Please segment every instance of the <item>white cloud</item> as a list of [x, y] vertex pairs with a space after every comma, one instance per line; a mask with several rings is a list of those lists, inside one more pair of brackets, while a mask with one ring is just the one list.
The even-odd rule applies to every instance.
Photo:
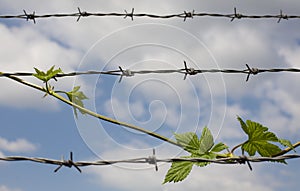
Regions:
[[18, 139], [14, 141], [10, 141], [4, 138], [1, 138], [0, 136], [0, 150], [4, 151], [13, 152], [31, 152], [36, 150], [37, 148], [37, 146], [35, 144], [31, 143], [25, 139]]
[[3, 69], [8, 72], [12, 72], [18, 70], [33, 70], [33, 67], [38, 67], [43, 70], [48, 69], [54, 65], [61, 64], [65, 64], [60, 67], [69, 69], [72, 66], [77, 66], [79, 58], [77, 52], [64, 47], [62, 45], [50, 40], [43, 34], [39, 32], [28, 26], [13, 27], [9, 28], [3, 24], [0, 25], [1, 29], [1, 38], [6, 47], [2, 47], [0, 52], [1, 56], [1, 61]]
[[[244, 116], [249, 116], [249, 111], [245, 110], [246, 109], [241, 108], [241, 106], [237, 104], [233, 104], [235, 105], [226, 105], [225, 108], [225, 113], [222, 112], [222, 110], [217, 110], [217, 112], [215, 116], [212, 120], [212, 122], [209, 128], [213, 129], [214, 134], [216, 139], [220, 142], [220, 140], [225, 142], [230, 141], [234, 142], [243, 140], [245, 138], [242, 130], [237, 119], [237, 116], [243, 117]], [[222, 124], [221, 128], [218, 124]], [[221, 107], [221, 105], [218, 106]]]
[[300, 101], [298, 99], [300, 93], [297, 89], [297, 84], [289, 83], [296, 79], [292, 76], [286, 75], [282, 83], [280, 82], [277, 83], [279, 87], [274, 87], [270, 89], [266, 89], [265, 97], [269, 99], [261, 103], [260, 107], [260, 112], [257, 116], [267, 125], [271, 128], [276, 130], [280, 134], [287, 136], [294, 136], [299, 134], [296, 128], [300, 122], [298, 117], [300, 114], [299, 109], [300, 105]]
[[[57, 43], [52, 41], [37, 31], [27, 26], [15, 27], [10, 28], [4, 25], [0, 24], [0, 38], [5, 47], [0, 48], [0, 55], [1, 59], [0, 63], [2, 72], [34, 72], [33, 67], [39, 68], [41, 70], [47, 70], [54, 65], [63, 69], [63, 71], [67, 71], [74, 70], [75, 66], [79, 63], [79, 57], [78, 52], [68, 49]], [[1, 77], [0, 84], [3, 90], [0, 95], [0, 105], [13, 106], [19, 108], [37, 108], [42, 110], [57, 109], [58, 105], [56, 100], [47, 98], [42, 100], [43, 93], [38, 93], [37, 91], [8, 79]], [[72, 79], [63, 79], [59, 81], [60, 83], [51, 83], [55, 85], [56, 89], [60, 89], [60, 88], [68, 90], [72, 88]], [[31, 77], [25, 77], [24, 80], [37, 83], [39, 85], [44, 85]]]
[[136, 118], [143, 117], [141, 116], [145, 115], [144, 107], [142, 102], [140, 101], [136, 101], [132, 103], [130, 103], [130, 111], [132, 115]]
[[[266, 68], [275, 67], [278, 63], [278, 59], [279, 55], [274, 54], [272, 45], [272, 41], [266, 34], [267, 31], [260, 29], [258, 23], [256, 28], [252, 26], [232, 24], [232, 26], [223, 24], [223, 25], [208, 28], [206, 32], [202, 36], [209, 49], [210, 49], [217, 62], [218, 67], [225, 69], [237, 69], [239, 70], [246, 69], [246, 63], [251, 67]], [[244, 96], [247, 96], [252, 93], [246, 90], [251, 89], [255, 89], [258, 84], [262, 86], [259, 77], [265, 74], [261, 74], [257, 76], [251, 76], [249, 82], [245, 82], [246, 78], [246, 74], [223, 74], [227, 96], [238, 100]], [[221, 82], [213, 80], [218, 77], [218, 74], [212, 74], [207, 76], [210, 83], [210, 87], [214, 90], [221, 88]], [[205, 65], [205, 67], [212, 68], [211, 66]], [[225, 92], [220, 92], [220, 97]], [[266, 80], [268, 76], [264, 76], [265, 81]]]
[[[271, 53], [270, 45], [271, 41], [265, 33], [270, 32], [263, 28], [250, 27], [246, 25], [233, 23], [226, 24], [222, 21], [223, 25], [215, 25], [209, 24], [205, 26], [197, 36], [200, 40], [204, 40], [205, 42], [219, 61], [219, 66], [230, 67], [244, 68], [247, 61], [255, 65], [258, 61], [263, 64], [272, 63], [273, 60], [268, 59]], [[40, 23], [35, 27], [40, 31], [54, 39], [73, 48], [86, 50], [95, 42], [106, 34], [121, 28], [139, 23], [139, 18], [137, 21], [129, 23], [119, 18], [109, 18], [105, 19], [97, 18], [89, 18], [83, 20], [79, 23], [67, 21], [64, 19], [57, 19], [56, 22], [49, 21]], [[125, 30], [117, 35], [113, 35], [100, 43], [104, 47], [94, 53], [94, 56], [105, 61], [118, 52], [129, 45], [136, 44], [142, 42], [159, 42], [184, 51], [189, 57], [196, 58], [201, 55], [202, 62], [196, 62], [199, 68], [212, 67], [202, 55], [201, 50], [189, 41], [174, 41], [178, 36], [180, 32], [172, 33], [168, 33], [168, 29], [150, 31], [146, 26], [147, 30]], [[161, 59], [163, 54], [165, 60], [175, 65], [182, 67], [182, 56], [173, 58], [174, 55], [170, 55], [168, 50], [163, 50], [165, 54], [160, 53], [153, 51], [148, 51], [134, 52], [126, 55], [116, 60], [116, 63], [123, 66], [127, 63], [133, 64], [132, 60], [140, 60], [146, 58], [157, 58]], [[78, 2], [78, 4], [74, 3], [65, 3], [63, 7], [65, 11], [76, 10], [76, 6], [81, 6], [87, 10], [95, 10], [96, 7], [100, 7], [106, 10], [115, 10], [121, 8], [127, 7], [131, 4], [139, 10], [145, 9], [145, 2], [135, 3], [121, 3], [111, 2], [104, 5], [98, 6], [94, 3]], [[228, 95], [238, 97], [244, 94], [246, 88], [240, 87], [245, 78], [241, 78], [241, 81], [235, 79], [240, 77], [237, 74], [232, 77], [226, 74]], [[152, 3], [147, 6], [147, 11], [155, 10], [157, 12], [176, 11], [189, 6], [184, 4], [176, 4], [168, 2], [158, 8]], [[216, 75], [208, 77], [210, 88], [218, 95], [223, 97], [224, 94], [222, 81], [216, 79]], [[35, 6], [40, 12], [47, 8], [47, 11], [58, 11], [55, 5], [59, 4], [62, 8], [60, 1]], [[180, 86], [180, 91], [186, 87], [186, 83], [179, 78], [171, 82]], [[162, 23], [172, 23], [176, 26], [189, 26], [191, 23], [175, 22], [171, 20], [167, 20]], [[199, 85], [203, 94], [211, 95], [203, 81]], [[205, 3], [202, 7], [215, 8], [213, 3]], [[230, 5], [225, 5], [221, 4], [218, 9], [227, 9]], [[189, 32], [198, 33], [198, 28], [192, 27]], [[252, 82], [247, 88], [252, 88], [255, 86]], [[158, 31], [160, 35], [149, 35]], [[89, 30], [89, 35], [85, 35], [87, 27]], [[134, 77], [135, 82], [142, 78]], [[162, 80], [166, 82], [167, 78], [159, 77]], [[24, 5], [20, 4], [18, 7], [24, 9]], [[198, 22], [202, 23], [202, 19], [196, 18]], [[90, 24], [96, 22], [101, 23], [98, 25]], [[99, 25], [104, 26], [99, 30]], [[54, 56], [61, 58], [59, 54]], [[131, 83], [124, 80], [124, 83]], [[253, 24], [259, 27], [259, 24]], [[99, 68], [98, 62], [96, 67]], [[155, 90], [150, 93], [154, 94]], [[221, 23], [218, 19], [217, 23]], [[137, 33], [140, 35], [132, 35]], [[147, 94], [147, 89], [144, 90]]]
[[300, 53], [300, 49], [299, 46], [295, 46], [293, 43], [293, 46], [288, 47], [284, 47], [284, 46], [280, 48], [279, 52], [278, 50], [279, 55], [284, 56], [282, 57], [286, 60], [287, 64], [291, 66], [292, 67], [298, 67], [300, 66], [299, 62], [300, 58], [299, 53]]

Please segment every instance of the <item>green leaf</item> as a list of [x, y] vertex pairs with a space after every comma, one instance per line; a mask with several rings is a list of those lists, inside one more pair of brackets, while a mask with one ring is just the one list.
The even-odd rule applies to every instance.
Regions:
[[242, 150], [245, 150], [250, 156], [254, 156], [257, 151], [261, 156], [265, 157], [269, 157], [281, 151], [281, 149], [276, 145], [269, 142], [278, 142], [279, 140], [275, 134], [271, 132], [269, 132], [267, 127], [265, 127], [258, 123], [248, 120], [247, 119], [246, 124], [239, 116], [238, 119], [240, 122], [241, 126], [244, 131], [248, 136], [248, 140], [242, 145]]
[[296, 152], [294, 147], [292, 143], [288, 140], [284, 139], [279, 139], [279, 143], [284, 146], [287, 147], [292, 148], [293, 151]]
[[[204, 154], [193, 154], [192, 153], [191, 158], [198, 158], [211, 159], [215, 159], [217, 155], [217, 154], [212, 152], [208, 152]], [[209, 164], [211, 163], [209, 162], [195, 162], [194, 164], [200, 167], [203, 167], [208, 165]]]
[[[192, 157], [197, 158], [214, 159], [217, 157], [216, 153], [210, 152], [210, 149], [213, 147], [214, 143], [213, 137], [210, 131], [207, 127], [203, 127], [205, 128], [202, 131], [202, 133], [199, 141], [200, 143], [200, 147], [198, 152], [193, 152], [191, 156]], [[197, 162], [196, 165], [200, 167], [203, 167], [209, 164], [209, 162]]]
[[[223, 150], [229, 147], [223, 143], [219, 143], [214, 146], [214, 142], [213, 137], [210, 131], [207, 127], [204, 127], [202, 131], [200, 139], [198, 137], [195, 133], [191, 132], [180, 134], [175, 134], [176, 139], [178, 144], [179, 144], [187, 151], [192, 154], [189, 156], [184, 156], [184, 158], [194, 158], [213, 159], [218, 158], [216, 157], [221, 155], [218, 152], [224, 151]], [[200, 167], [203, 167], [209, 164], [211, 162], [193, 162], [186, 161], [182, 162], [173, 162], [171, 167], [168, 172], [163, 183], [164, 184], [168, 182], [178, 182], [183, 180], [187, 177], [191, 170], [193, 165], [194, 164]]]
[[220, 152], [224, 150], [229, 148], [227, 145], [221, 142], [213, 146], [213, 149], [212, 147], [211, 152]]
[[52, 66], [46, 73], [36, 68], [34, 68], [36, 73], [32, 75], [46, 83], [47, 82], [52, 78], [54, 78], [57, 74], [62, 73], [63, 73], [61, 69], [59, 68], [55, 70], [54, 69], [55, 66]]
[[242, 149], [246, 151], [247, 151], [250, 156], [254, 156], [257, 151], [261, 156], [266, 157], [270, 157], [275, 154], [281, 151], [281, 150], [278, 146], [268, 142], [269, 141], [263, 140], [255, 140], [257, 141], [251, 140], [253, 141], [248, 141], [244, 144], [242, 145]]
[[182, 145], [185, 150], [191, 153], [197, 152], [198, 151], [200, 147], [200, 143], [196, 134], [192, 132], [187, 132], [189, 133], [179, 134], [175, 134], [175, 139], [176, 139], [178, 144]]
[[168, 171], [165, 177], [163, 184], [170, 182], [174, 182], [175, 183], [183, 180], [188, 176], [192, 169], [193, 164], [192, 162], [184, 161], [182, 162], [173, 162], [170, 169]]
[[237, 117], [237, 118], [240, 123], [241, 127], [246, 134], [249, 134], [248, 128], [245, 122], [238, 116]]
[[202, 134], [199, 140], [198, 137], [195, 133], [191, 132], [180, 134], [175, 134], [175, 139], [176, 139], [178, 144], [182, 145], [185, 150], [193, 154], [197, 154], [199, 156], [206, 153], [212, 148], [214, 144], [213, 137], [210, 131], [207, 127], [204, 127], [203, 131], [202, 129]]
[[199, 141], [200, 143], [199, 153], [202, 154], [206, 153], [207, 152], [213, 147], [214, 143], [213, 137], [210, 131], [207, 127], [204, 127], [203, 131], [202, 129], [202, 134]]
[[[80, 87], [81, 86], [75, 86], [72, 91], [68, 92], [65, 92], [71, 102], [75, 103], [75, 104], [80, 106], [83, 107], [84, 107], [84, 105], [82, 101], [82, 100], [87, 99], [89, 98], [87, 97], [86, 97], [82, 91], [79, 91]], [[76, 118], [78, 117], [77, 112], [77, 108], [73, 107], [74, 109], [74, 111]], [[85, 112], [81, 110], [78, 110], [83, 114], [85, 114]]]

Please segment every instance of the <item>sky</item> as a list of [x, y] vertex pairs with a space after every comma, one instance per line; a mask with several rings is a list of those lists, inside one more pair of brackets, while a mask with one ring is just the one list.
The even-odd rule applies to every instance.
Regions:
[[[252, 67], [265, 68], [300, 68], [300, 50], [299, 19], [282, 20], [279, 24], [276, 19], [236, 19], [232, 22], [228, 19], [222, 18], [202, 17], [188, 18], [185, 22], [179, 18], [167, 19], [133, 18], [111, 17], [95, 17], [81, 18], [78, 23], [74, 17], [68, 18], [56, 18], [36, 19], [36, 25], [31, 21], [12, 19], [0, 19], [0, 72], [34, 72], [34, 67], [45, 71], [54, 65], [61, 68], [65, 72], [96, 70], [118, 70], [120, 65], [123, 69], [138, 70], [184, 68], [183, 61], [190, 67], [197, 69], [231, 68], [236, 69], [245, 69], [247, 64]], [[261, 123], [282, 138], [297, 142], [299, 138], [300, 93], [297, 82], [299, 78], [298, 74], [286, 73], [269, 73], [251, 76], [247, 83], [245, 74], [218, 74], [189, 75], [185, 81], [183, 74], [152, 74], [123, 77], [119, 84], [119, 76], [94, 75], [60, 78], [57, 82], [51, 81], [56, 90], [70, 91], [78, 84], [89, 99], [84, 101], [85, 107], [97, 113], [153, 131], [174, 140], [174, 133], [195, 132], [199, 135], [205, 125], [211, 130], [216, 142], [222, 141], [231, 148], [247, 139], [236, 119], [237, 115]], [[63, 155], [66, 160], [72, 150], [75, 161], [116, 160], [151, 156], [154, 147], [158, 158], [169, 158], [182, 156], [187, 154], [179, 148], [136, 131], [98, 120], [92, 117], [81, 114], [76, 118], [71, 107], [49, 96], [43, 98], [43, 93], [2, 77], [0, 81], [0, 118], [1, 122], [0, 145], [0, 157], [11, 156], [41, 157], [60, 160]], [[57, 166], [27, 162], [0, 162], [0, 191], [63, 190], [110, 190], [115, 191], [160, 190], [164, 191], [189, 190], [220, 190], [227, 191], [242, 190], [247, 191], [298, 190], [300, 186], [297, 178], [300, 174], [300, 167], [297, 159], [288, 160], [288, 165], [273, 163], [252, 163], [253, 171], [249, 171], [247, 165], [220, 165], [212, 164], [202, 168], [194, 167], [187, 179], [179, 183], [162, 184], [170, 164], [159, 163], [157, 173], [153, 165], [143, 164], [118, 164], [100, 167], [84, 167], [81, 174], [76, 169], [62, 168], [56, 173], [52, 173]], [[232, 0], [190, 1], [169, 0], [163, 1], [128, 0], [118, 1], [94, 1], [90, 0], [58, 1], [18, 1], [0, 0], [0, 15], [18, 15], [24, 12], [40, 14], [57, 13], [75, 13], [80, 6], [81, 11], [96, 12], [119, 12], [130, 11], [133, 7], [136, 13], [170, 14], [188, 11], [230, 14], [235, 6], [240, 13], [262, 15], [269, 14], [278, 15], [281, 9], [287, 15], [299, 15], [300, 2], [293, 0], [286, 1], [272, 0], [254, 2], [249, 0], [239, 1]], [[23, 80], [44, 85], [31, 77], [24, 77]]]

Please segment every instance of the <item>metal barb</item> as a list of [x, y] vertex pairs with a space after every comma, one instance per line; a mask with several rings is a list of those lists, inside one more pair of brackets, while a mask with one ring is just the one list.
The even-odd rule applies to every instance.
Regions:
[[155, 154], [155, 150], [153, 147], [153, 155], [148, 157], [146, 160], [146, 163], [147, 161], [150, 165], [151, 164], [155, 165], [155, 170], [158, 171], [157, 159], [156, 158]]
[[24, 9], [23, 11], [26, 17], [26, 21], [33, 20], [34, 24], [36, 24], [35, 17], [35, 12], [34, 10], [32, 14], [27, 14], [27, 13]]
[[236, 19], [241, 19], [243, 15], [238, 13], [237, 14], [237, 10], [235, 6], [234, 8], [234, 12], [233, 17], [232, 16], [231, 23], [234, 19], [238, 18]]
[[284, 19], [288, 20], [288, 15], [284, 15], [282, 10], [280, 10], [280, 13], [279, 18], [277, 22], [278, 23], [282, 20], [280, 19]]
[[73, 154], [74, 153], [70, 152], [70, 159], [68, 160], [64, 160], [63, 156], [62, 159], [61, 164], [53, 171], [56, 172], [63, 166], [65, 166], [71, 168], [73, 165], [80, 173], [82, 172], [80, 168], [73, 162]]
[[191, 11], [193, 12], [188, 12], [184, 11], [185, 16], [184, 17], [184, 22], [185, 22], [187, 18], [192, 18], [192, 20], [195, 12], [195, 10]]
[[130, 13], [128, 13], [126, 9], [125, 11], [124, 9], [125, 13], [124, 19], [128, 18], [126, 17], [131, 17], [132, 22], [133, 20], [134, 13], [134, 9], [133, 7]]
[[87, 11], [81, 12], [81, 11], [79, 7], [78, 6], [79, 17], [78, 15], [77, 22], [79, 21], [81, 17], [86, 17], [90, 15], [86, 12]]
[[120, 77], [119, 82], [120, 83], [123, 77], [124, 76], [129, 77], [134, 76], [134, 75], [131, 70], [127, 69], [125, 70], [124, 71], [120, 65], [119, 68], [121, 73]]
[[238, 162], [239, 164], [243, 164], [247, 163], [248, 167], [249, 167], [250, 171], [252, 171], [252, 167], [248, 159], [245, 155], [241, 155], [243, 156], [239, 156]]
[[196, 75], [198, 72], [193, 68], [188, 68], [186, 62], [187, 61], [184, 61], [184, 65], [185, 69], [184, 67], [185, 72], [184, 79], [185, 80], [188, 74], [191, 75]]
[[247, 75], [246, 82], [248, 81], [251, 74], [255, 75], [259, 73], [259, 69], [257, 68], [250, 68], [248, 64], [246, 64], [247, 69], [248, 73]]

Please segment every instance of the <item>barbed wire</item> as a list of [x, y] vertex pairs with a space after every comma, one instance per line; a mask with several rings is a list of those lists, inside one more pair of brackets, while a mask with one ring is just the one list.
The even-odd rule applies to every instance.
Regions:
[[[194, 75], [208, 73], [215, 73], [238, 74], [246, 74], [246, 81], [248, 81], [251, 75], [255, 75], [268, 72], [268, 73], [289, 72], [298, 73], [300, 72], [300, 68], [273, 68], [269, 69], [259, 68], [253, 68], [246, 64], [246, 69], [198, 69], [192, 68], [187, 66], [186, 61], [184, 61], [184, 68], [172, 69], [167, 69], [145, 70], [136, 70], [124, 69], [119, 65], [119, 70], [97, 71], [74, 72], [57, 74], [54, 79], [62, 77], [74, 76], [85, 75], [92, 75], [96, 74], [120, 76], [119, 83], [123, 77], [131, 77], [135, 75], [156, 74], [168, 74], [175, 73], [184, 74], [184, 81], [188, 75]], [[10, 73], [0, 72], [0, 77], [15, 76], [31, 76], [35, 73], [25, 72], [16, 72]]]
[[135, 9], [133, 7], [129, 13], [126, 9], [124, 12], [112, 12], [108, 13], [100, 12], [92, 12], [82, 11], [78, 6], [78, 11], [73, 13], [67, 13], [45, 14], [38, 15], [34, 10], [32, 13], [27, 13], [26, 10], [23, 10], [23, 14], [15, 15], [0, 15], [0, 19], [24, 19], [28, 21], [32, 20], [36, 24], [36, 19], [49, 18], [77, 17], [77, 23], [81, 18], [90, 17], [122, 17], [125, 19], [129, 17], [132, 21], [134, 17], [145, 17], [155, 19], [164, 19], [179, 18], [184, 20], [185, 22], [188, 18], [192, 19], [195, 17], [209, 17], [224, 18], [228, 18], [232, 21], [236, 19], [245, 19], [243, 18], [252, 19], [277, 19], [278, 24], [282, 19], [288, 20], [289, 19], [299, 19], [300, 15], [290, 15], [284, 14], [282, 10], [280, 10], [279, 14], [275, 15], [266, 14], [264, 15], [250, 15], [239, 13], [234, 6], [234, 12], [229, 14], [214, 13], [200, 12], [195, 12], [195, 10], [189, 11], [184, 11], [180, 13], [172, 14], [167, 14], [163, 15], [147, 13], [135, 13]]
[[[55, 172], [59, 171], [62, 167], [76, 168], [79, 172], [83, 172], [79, 167], [94, 166], [100, 166], [111, 165], [119, 163], [144, 164], [154, 165], [157, 172], [158, 168], [158, 163], [187, 162], [206, 162], [220, 164], [247, 164], [250, 170], [252, 170], [250, 163], [255, 162], [262, 162], [279, 161], [300, 158], [300, 155], [294, 154], [288, 154], [272, 157], [255, 157], [241, 156], [215, 159], [197, 158], [170, 158], [162, 159], [156, 158], [155, 149], [152, 156], [121, 160], [108, 160], [86, 161], [73, 161], [73, 152], [70, 152], [70, 156], [68, 160], [63, 159], [59, 160], [45, 158], [18, 156], [14, 156], [0, 157], [0, 161], [28, 161], [37, 163], [54, 165], [59, 166], [53, 171]], [[27, 21], [32, 21], [35, 25], [37, 19], [50, 18], [77, 17], [77, 22], [84, 17], [119, 17], [134, 19], [134, 17], [145, 17], [155, 19], [164, 19], [179, 18], [184, 20], [188, 19], [192, 19], [195, 17], [206, 17], [229, 18], [231, 22], [237, 19], [277, 19], [278, 24], [283, 19], [300, 19], [300, 15], [285, 15], [281, 9], [279, 15], [248, 15], [240, 13], [234, 7], [234, 12], [230, 14], [195, 12], [195, 10], [191, 11], [184, 11], [183, 13], [162, 15], [143, 13], [135, 13], [133, 7], [130, 13], [124, 10], [124, 13], [95, 13], [83, 11], [78, 7], [78, 12], [72, 13], [45, 14], [39, 15], [34, 11], [28, 14], [25, 10], [23, 10], [24, 14], [16, 15], [0, 15], [0, 19], [24, 19]], [[172, 69], [142, 70], [135, 70], [119, 68], [119, 70], [97, 71], [73, 72], [61, 74], [57, 74], [54, 78], [83, 75], [92, 75], [96, 74], [101, 75], [109, 75], [120, 76], [119, 82], [121, 82], [123, 77], [131, 77], [135, 75], [152, 74], [165, 74], [178, 73], [184, 75], [183, 79], [185, 80], [188, 75], [194, 75], [208, 73], [244, 74], [246, 74], [246, 81], [248, 81], [251, 75], [255, 75], [268, 72], [272, 73], [279, 72], [300, 72], [300, 69], [296, 68], [274, 68], [268, 69], [256, 68], [252, 68], [247, 65], [245, 69], [197, 69], [188, 67], [184, 60], [184, 68]], [[24, 72], [18, 72], [10, 73], [0, 72], [0, 77], [15, 76], [32, 76], [34, 73]]]
[[95, 166], [104, 166], [111, 165], [119, 163], [136, 164], [147, 164], [154, 165], [157, 172], [158, 168], [158, 163], [186, 162], [204, 162], [220, 164], [247, 164], [250, 170], [252, 170], [250, 163], [253, 162], [276, 162], [285, 160], [292, 159], [300, 158], [300, 155], [296, 154], [289, 154], [273, 157], [248, 157], [244, 155], [242, 156], [223, 158], [212, 159], [202, 158], [177, 158], [179, 157], [162, 159], [156, 158], [155, 151], [153, 148], [153, 155], [146, 157], [135, 158], [131, 159], [119, 160], [108, 160], [86, 161], [76, 161], [78, 162], [73, 161], [73, 154], [74, 153], [70, 152], [70, 160], [65, 160], [62, 156], [62, 160], [58, 160], [45, 158], [41, 158], [18, 156], [14, 156], [0, 157], [0, 161], [29, 161], [37, 163], [47, 164], [54, 165], [58, 165], [58, 167], [53, 171], [56, 172], [62, 167], [70, 167], [68, 168], [75, 167], [81, 174], [82, 170], [78, 167]]

